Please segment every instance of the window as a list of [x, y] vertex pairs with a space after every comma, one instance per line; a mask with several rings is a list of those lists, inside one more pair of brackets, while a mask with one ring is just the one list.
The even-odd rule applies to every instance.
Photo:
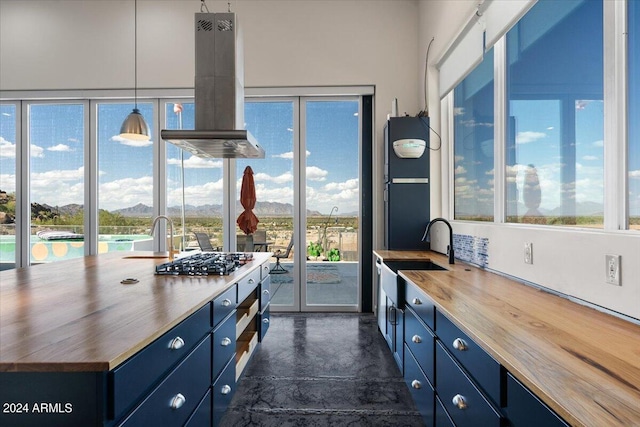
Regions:
[[628, 117], [629, 129], [628, 166], [629, 228], [635, 230], [640, 230], [640, 1], [629, 1], [628, 24], [629, 29], [628, 42], [628, 53], [629, 65], [628, 69], [629, 83], [628, 91], [629, 95], [629, 106]]
[[[149, 232], [153, 213], [153, 151], [154, 135], [147, 141], [132, 141], [120, 138], [119, 133], [121, 124], [134, 107], [132, 103], [100, 103], [97, 107], [98, 180], [99, 235], [98, 252], [103, 253], [112, 251], [137, 249], [135, 241], [145, 241], [149, 245], [144, 248], [151, 249]], [[145, 120], [149, 124], [153, 123], [153, 103], [138, 103], [138, 107]]]
[[455, 219], [463, 220], [494, 221], [494, 105], [493, 48], [485, 56], [483, 62], [472, 71], [454, 90], [454, 194], [454, 209]]
[[[218, 158], [214, 159], [206, 159], [194, 156], [172, 144], [166, 143], [167, 163], [167, 213], [173, 220], [177, 235], [185, 237], [178, 242], [174, 242], [177, 247], [198, 247], [193, 232], [204, 233], [209, 236], [213, 248], [222, 248], [223, 242], [222, 207], [223, 201], [223, 160]], [[195, 129], [195, 111], [193, 102], [184, 102], [180, 103], [166, 102], [165, 107], [166, 129]], [[184, 225], [182, 218], [184, 214]]]
[[541, 0], [507, 33], [507, 107], [508, 111], [506, 153], [506, 221], [546, 224], [603, 227], [604, 196], [603, 121], [603, 7], [601, 1], [553, 1]]
[[45, 104], [35, 103], [29, 105], [28, 121], [30, 152], [30, 176], [31, 228], [32, 241], [30, 250], [32, 263], [48, 262], [84, 256], [83, 236], [84, 232], [84, 127], [85, 104]]
[[0, 104], [0, 111], [0, 271], [15, 266], [16, 239], [15, 217], [16, 209], [16, 175], [17, 119], [18, 108], [16, 104]]

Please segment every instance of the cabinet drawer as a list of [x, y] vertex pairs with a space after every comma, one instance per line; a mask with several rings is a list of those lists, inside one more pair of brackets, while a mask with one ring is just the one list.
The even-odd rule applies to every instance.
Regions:
[[211, 307], [209, 303], [193, 314], [115, 369], [109, 373], [109, 393], [111, 397], [110, 414], [112, 419], [117, 418], [134, 405], [164, 374], [190, 351], [211, 329]]
[[436, 395], [435, 402], [435, 424], [434, 422], [435, 427], [455, 427], [455, 425], [444, 408], [443, 404]]
[[501, 392], [504, 379], [504, 373], [499, 363], [495, 360], [448, 319], [448, 318], [439, 311], [436, 311], [436, 334], [441, 340], [444, 345], [459, 362], [470, 374], [477, 383], [498, 406], [504, 406]]
[[198, 406], [183, 427], [210, 427], [212, 424], [212, 404], [211, 389], [209, 389], [204, 398], [200, 402]]
[[260, 341], [261, 343], [266, 334], [270, 324], [270, 310], [268, 305], [265, 310], [263, 310], [260, 316], [260, 322], [259, 326], [260, 336]]
[[405, 334], [404, 339], [408, 348], [410, 349], [417, 362], [431, 384], [434, 384], [434, 351], [435, 339], [431, 332], [417, 317], [411, 308], [407, 307], [405, 310]]
[[217, 326], [219, 322], [226, 318], [237, 306], [237, 292], [236, 285], [233, 286], [213, 300], [213, 327]]
[[235, 388], [236, 384], [235, 379], [235, 359], [227, 364], [222, 373], [218, 378], [212, 387], [213, 407], [213, 427], [218, 426], [235, 393]]
[[237, 282], [237, 301], [240, 303], [250, 295], [258, 286], [260, 282], [261, 274], [261, 269], [255, 268], [252, 272]]
[[508, 372], [507, 377], [507, 404], [506, 411], [513, 427], [535, 427], [539, 426], [552, 427], [567, 427], [568, 425], [551, 409], [541, 401], [522, 384]]
[[270, 301], [270, 276], [266, 276], [268, 277], [263, 278], [261, 283], [260, 290], [260, 311], [262, 312], [266, 308]]
[[501, 427], [501, 416], [484, 397], [472, 383], [463, 371], [444, 349], [439, 341], [436, 346], [436, 387], [437, 393], [451, 418], [457, 427], [474, 427], [478, 426], [489, 427]]
[[222, 370], [235, 353], [236, 347], [236, 315], [231, 315], [216, 328], [213, 333], [213, 362], [211, 383], [213, 383]]
[[268, 260], [267, 262], [266, 262], [262, 264], [260, 269], [261, 271], [260, 280], [263, 280], [270, 275], [270, 264]]
[[431, 384], [420, 368], [416, 360], [409, 349], [405, 348], [404, 378], [406, 383], [409, 388], [416, 406], [423, 418], [427, 426], [432, 426], [434, 417], [434, 399], [435, 395]]
[[208, 336], [151, 392], [148, 396], [125, 420], [120, 426], [133, 427], [146, 425], [155, 427], [183, 425], [205, 394], [210, 384], [211, 337]]
[[416, 286], [410, 282], [407, 282], [406, 289], [406, 304], [412, 308], [420, 319], [432, 330], [435, 330], [435, 306], [430, 298], [425, 294]]

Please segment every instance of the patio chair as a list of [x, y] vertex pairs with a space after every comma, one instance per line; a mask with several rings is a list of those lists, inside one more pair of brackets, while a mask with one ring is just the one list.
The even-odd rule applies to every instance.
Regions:
[[201, 250], [205, 252], [215, 252], [216, 250], [211, 244], [209, 237], [206, 233], [194, 232], [194, 236], [195, 235], [198, 242], [198, 244]]
[[288, 258], [293, 247], [294, 241], [293, 234], [285, 252], [278, 250], [273, 255], [276, 259], [276, 263], [274, 267], [270, 271], [270, 273], [281, 274], [289, 272], [280, 264], [280, 259], [284, 258]]

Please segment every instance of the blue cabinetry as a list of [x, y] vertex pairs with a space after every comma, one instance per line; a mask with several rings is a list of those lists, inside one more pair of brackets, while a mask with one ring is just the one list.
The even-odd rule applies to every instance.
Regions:
[[535, 426], [566, 427], [566, 423], [464, 332], [443, 312], [437, 309], [431, 298], [416, 285], [408, 281], [404, 288], [404, 300], [398, 301], [404, 308], [403, 319], [404, 349], [404, 378], [415, 402], [424, 419], [427, 426], [446, 427], [467, 427], [471, 426], [496, 427], [531, 427]]
[[569, 427], [566, 423], [546, 405], [541, 401], [529, 390], [514, 377], [510, 374], [507, 374], [507, 402], [506, 411], [509, 417], [511, 423], [511, 427], [536, 427], [540, 426], [551, 427]]

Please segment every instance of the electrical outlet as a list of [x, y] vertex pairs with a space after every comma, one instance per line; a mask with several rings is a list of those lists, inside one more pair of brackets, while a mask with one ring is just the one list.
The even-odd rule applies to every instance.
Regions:
[[533, 264], [533, 244], [530, 242], [526, 242], [524, 248], [524, 262], [527, 264]]
[[621, 255], [613, 255], [605, 254], [605, 262], [606, 272], [605, 270], [606, 278], [606, 283], [621, 286], [621, 279], [620, 275], [621, 263]]

